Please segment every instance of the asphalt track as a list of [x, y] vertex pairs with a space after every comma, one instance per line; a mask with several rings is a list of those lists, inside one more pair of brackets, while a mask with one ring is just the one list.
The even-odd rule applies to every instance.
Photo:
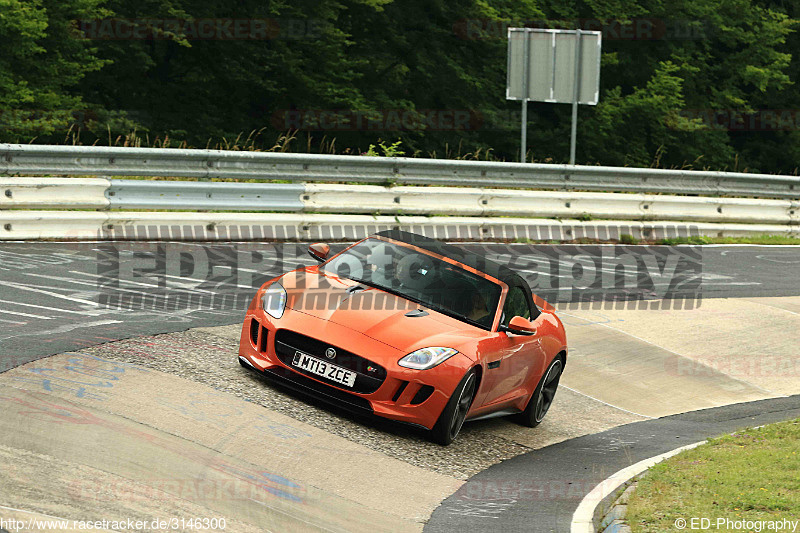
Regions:
[[[431, 449], [414, 434], [399, 433], [361, 422], [354, 424], [334, 413], [321, 413], [325, 423], [307, 423], [281, 413], [278, 405], [247, 397], [248, 391], [264, 392], [264, 385], [243, 381], [245, 394], [226, 392], [228, 382], [252, 379], [233, 361], [237, 328], [242, 312], [238, 307], [172, 310], [151, 305], [128, 311], [98, 304], [109, 291], [107, 272], [98, 268], [98, 244], [7, 243], [0, 246], [0, 352], [4, 366], [0, 375], [0, 465], [10, 475], [0, 481], [2, 517], [14, 512], [4, 507], [26, 507], [42, 514], [105, 516], [115, 511], [151, 516], [155, 513], [215, 513], [239, 518], [230, 531], [419, 530], [427, 519], [429, 530], [564, 531], [579, 499], [604, 477], [638, 460], [719, 433], [798, 415], [800, 386], [797, 349], [800, 308], [800, 280], [791, 275], [800, 263], [800, 247], [709, 247], [702, 250], [702, 303], [692, 308], [556, 304], [569, 335], [570, 357], [554, 407], [543, 424], [532, 431], [502, 419], [471, 423], [450, 449]], [[311, 263], [301, 246], [285, 245], [266, 248], [261, 264], [241, 256], [235, 283], [208, 284], [202, 254], [196, 254], [189, 268], [167, 272], [186, 291], [199, 294], [221, 292], [248, 297], [259, 278]], [[205, 502], [174, 487], [178, 479], [273, 490], [244, 501], [226, 495]], [[498, 442], [528, 451], [469, 476], [447, 474], [461, 453], [491, 464]], [[658, 286], [642, 289], [604, 289], [610, 300], [656, 302]], [[164, 288], [143, 278], [120, 275], [129, 283], [112, 291], [164, 294]], [[409, 460], [381, 448], [383, 441], [392, 441], [403, 451], [429, 454], [429, 464]], [[197, 357], [204, 357], [211, 376], [175, 376]], [[113, 361], [96, 359], [86, 350], [31, 363], [46, 356], [103, 344]], [[172, 337], [135, 340], [136, 350], [116, 340], [198, 328]], [[152, 505], [137, 498], [113, 498], [118, 495], [170, 493], [172, 497]], [[77, 387], [86, 377], [114, 379], [108, 388]], [[517, 258], [537, 255], [535, 250], [517, 245]], [[148, 243], [125, 244], [126, 250], [154, 250]], [[547, 272], [523, 268], [529, 280]], [[101, 498], [95, 489], [110, 486], [115, 490]], [[190, 251], [201, 244], [175, 244], [179, 250]], [[558, 247], [576, 257], [586, 249]], [[203, 398], [201, 411], [185, 398]], [[550, 301], [575, 288], [559, 287]], [[363, 433], [359, 439], [346, 438], [348, 430]], [[350, 429], [335, 435], [331, 423]], [[572, 269], [575, 260], [557, 260]]]
[[423, 531], [431, 533], [459, 531], [493, 532], [500, 531], [522, 531], [534, 533], [569, 532], [573, 514], [584, 496], [610, 475], [639, 461], [712, 437], [731, 433], [737, 430], [800, 417], [800, 394], [790, 397], [744, 403], [686, 413], [627, 425], [569, 440], [504, 461], [474, 476], [434, 512]]
[[[101, 296], [109, 292], [149, 294], [164, 293], [146, 274], [124, 280], [123, 287], [113, 290], [102, 284], [109, 276], [99, 268], [103, 254], [100, 243], [11, 243], [0, 244], [0, 368], [0, 372], [38, 358], [124, 338], [185, 330], [194, 327], [232, 324], [240, 319], [246, 305], [232, 308], [188, 309], [166, 310], [144, 305], [139, 309], [116, 309], [98, 304]], [[800, 276], [787, 276], [787, 272], [796, 271], [800, 265], [800, 247], [746, 246], [712, 246], [702, 248], [702, 298], [732, 298], [800, 295]], [[247, 299], [261, 280], [314, 261], [306, 255], [304, 244], [256, 245], [256, 249], [264, 255], [260, 263], [246, 265], [238, 264], [236, 282], [204, 288], [210, 276], [195, 273], [208, 271], [208, 254], [202, 253], [188, 271], [168, 272], [162, 279], [180, 284], [186, 292], [201, 296], [216, 291]], [[517, 260], [522, 275], [529, 279], [560, 274], [536, 265], [526, 267], [526, 258], [531, 259], [537, 255], [529, 245], [512, 245], [489, 255], [499, 261]], [[149, 243], [116, 243], [124, 260], [135, 252], [153, 253], [158, 245]], [[603, 288], [603, 298], [654, 298], [650, 292]], [[537, 291], [550, 302], [559, 303], [559, 293], [567, 292], [567, 298], [578, 291], [569, 286]], [[203, 244], [167, 243], [165, 247], [171, 252], [204, 249]], [[566, 245], [556, 247], [564, 254], [578, 256], [586, 247]], [[232, 246], [212, 245], [213, 250], [224, 250]], [[146, 267], [148, 259], [139, 262]]]
[[[230, 324], [242, 319], [247, 304], [238, 307], [213, 305], [203, 308], [166, 309], [145, 305], [135, 308], [118, 309], [102, 304], [100, 298], [105, 294], [164, 294], [159, 285], [144, 274], [123, 279], [121, 287], [108, 287], [109, 276], [100, 265], [105, 256], [101, 243], [2, 243], [0, 247], [0, 355], [0, 372], [42, 357], [126, 338], [185, 330], [194, 327]], [[253, 294], [259, 279], [271, 277], [314, 260], [296, 251], [296, 245], [263, 246], [263, 266], [240, 267], [241, 282], [208, 288], [202, 287], [210, 276], [196, 273], [208, 271], [208, 260], [203, 252], [191, 269], [165, 274], [164, 279], [174, 283], [171, 288], [202, 297], [214, 292], [239, 296], [245, 300]], [[118, 248], [123, 251], [121, 261], [131, 260], [134, 253], [153, 253], [157, 246], [146, 243], [119, 243]], [[189, 243], [169, 243], [166, 247], [179, 253], [183, 251], [202, 250], [202, 246]], [[294, 259], [288, 263], [275, 257], [284, 252]], [[141, 268], [147, 268], [147, 259], [140, 261]]]

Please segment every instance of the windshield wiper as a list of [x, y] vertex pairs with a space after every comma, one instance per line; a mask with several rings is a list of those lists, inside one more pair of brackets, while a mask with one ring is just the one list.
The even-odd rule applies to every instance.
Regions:
[[419, 304], [424, 305], [428, 305], [423, 302], [406, 294], [400, 292], [394, 289], [369, 281], [357, 278], [347, 278], [360, 283], [389, 293], [412, 301]]
[[357, 291], [367, 290], [366, 289], [366, 288], [360, 285], [355, 285], [346, 289], [347, 294], [352, 294]]

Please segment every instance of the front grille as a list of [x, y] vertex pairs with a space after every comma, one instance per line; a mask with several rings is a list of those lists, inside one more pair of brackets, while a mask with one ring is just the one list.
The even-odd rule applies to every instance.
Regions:
[[[352, 390], [359, 393], [368, 394], [375, 392], [382, 384], [386, 377], [386, 370], [380, 365], [346, 350], [296, 332], [281, 329], [275, 333], [275, 350], [278, 357], [283, 363], [304, 374], [337, 387], [345, 387], [340, 384], [326, 378], [292, 366], [292, 361], [296, 351], [308, 354], [355, 372], [357, 375]], [[337, 352], [334, 360], [326, 358], [325, 353], [328, 348], [334, 348]]]

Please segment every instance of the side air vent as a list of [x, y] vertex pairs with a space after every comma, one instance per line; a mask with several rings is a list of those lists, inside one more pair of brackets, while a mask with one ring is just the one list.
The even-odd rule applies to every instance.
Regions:
[[422, 403], [426, 401], [432, 394], [434, 390], [434, 387], [427, 385], [423, 385], [417, 392], [409, 404], [413, 405], [417, 405]]
[[393, 402], [397, 402], [400, 397], [406, 388], [408, 384], [408, 381], [401, 381], [400, 385], [394, 395], [392, 399]]
[[259, 347], [259, 352], [263, 353], [267, 352], [268, 341], [269, 335], [269, 330], [262, 325], [261, 328], [261, 341]]
[[250, 322], [250, 336], [253, 346], [257, 348], [258, 346], [258, 332], [260, 324], [255, 318], [252, 318]]

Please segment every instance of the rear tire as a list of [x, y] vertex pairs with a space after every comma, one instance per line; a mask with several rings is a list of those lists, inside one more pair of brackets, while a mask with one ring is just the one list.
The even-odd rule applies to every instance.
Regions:
[[541, 379], [530, 399], [524, 411], [519, 415], [518, 420], [522, 425], [533, 428], [540, 424], [551, 406], [557, 390], [560, 379], [564, 366], [561, 356], [557, 356], [550, 364]]
[[477, 386], [477, 373], [473, 368], [462, 378], [433, 428], [430, 432], [430, 440], [443, 446], [449, 445], [456, 437], [460, 431], [475, 395]]

